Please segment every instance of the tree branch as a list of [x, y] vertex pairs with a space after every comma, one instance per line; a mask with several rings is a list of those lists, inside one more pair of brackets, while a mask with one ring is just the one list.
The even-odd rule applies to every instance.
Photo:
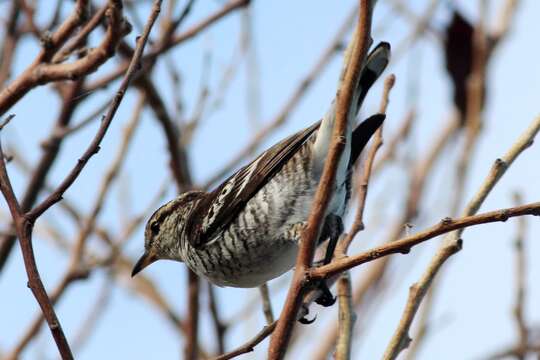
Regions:
[[306, 276], [311, 267], [315, 246], [322, 224], [322, 220], [331, 197], [337, 169], [345, 144], [347, 124], [354, 118], [350, 113], [354, 90], [356, 84], [365, 59], [370, 42], [371, 16], [375, 1], [361, 0], [359, 7], [359, 18], [355, 34], [350, 46], [350, 59], [345, 58], [343, 82], [338, 90], [336, 102], [336, 115], [333, 133], [333, 139], [325, 163], [321, 179], [314, 198], [312, 207], [306, 227], [301, 235], [300, 247], [292, 282], [279, 320], [270, 342], [269, 353], [269, 359], [280, 359], [284, 357], [296, 317], [301, 304], [302, 295], [308, 280]]
[[[407, 303], [399, 324], [385, 352], [384, 359], [395, 359], [402, 350], [407, 347], [409, 337], [408, 332], [420, 304], [435, 276], [444, 262], [461, 248], [461, 235], [466, 227], [458, 227], [456, 231], [450, 234], [445, 240], [443, 244], [430, 263], [418, 283], [412, 285]], [[532, 144], [536, 135], [540, 130], [540, 115], [531, 124], [501, 159], [497, 159], [481, 187], [468, 204], [463, 214], [466, 217], [472, 218], [499, 180], [519, 155]], [[500, 211], [484, 218], [483, 220], [502, 221], [509, 217], [530, 214], [538, 216], [540, 203], [532, 203], [532, 204]], [[478, 220], [482, 219], [482, 215], [478, 215]]]

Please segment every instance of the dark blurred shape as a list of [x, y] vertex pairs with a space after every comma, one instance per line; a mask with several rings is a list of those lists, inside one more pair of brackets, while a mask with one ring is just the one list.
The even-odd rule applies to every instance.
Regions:
[[446, 30], [446, 36], [444, 44], [445, 48], [445, 54], [446, 68], [451, 78], [454, 92], [453, 96], [454, 102], [461, 115], [462, 126], [465, 120], [465, 116], [467, 107], [467, 79], [472, 71], [474, 42], [474, 27], [456, 10], [454, 10], [452, 19]]

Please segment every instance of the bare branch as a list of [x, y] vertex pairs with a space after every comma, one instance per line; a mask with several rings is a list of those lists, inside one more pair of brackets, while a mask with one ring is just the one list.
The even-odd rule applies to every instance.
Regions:
[[348, 124], [355, 117], [350, 114], [354, 88], [356, 84], [370, 44], [371, 17], [375, 1], [361, 0], [359, 7], [359, 18], [354, 37], [350, 45], [350, 58], [345, 57], [344, 76], [337, 93], [336, 106], [336, 116], [333, 131], [333, 137], [327, 157], [319, 185], [316, 192], [306, 226], [301, 236], [300, 247], [292, 282], [288, 293], [287, 298], [275, 331], [271, 339], [269, 350], [269, 359], [280, 359], [284, 357], [292, 329], [299, 309], [307, 278], [306, 274], [311, 267], [315, 248], [315, 242], [321, 230], [322, 220], [331, 197], [337, 168], [345, 145], [343, 141]]
[[111, 103], [109, 110], [102, 120], [101, 125], [92, 141], [75, 166], [54, 192], [48, 196], [45, 200], [26, 215], [31, 219], [35, 219], [39, 216], [51, 206], [60, 201], [65, 191], [69, 188], [79, 175], [90, 158], [99, 151], [99, 146], [107, 131], [130, 83], [134, 75], [138, 68], [140, 59], [144, 50], [150, 31], [159, 13], [161, 1], [155, 0], [152, 11], [143, 33], [138, 39], [135, 51], [127, 72], [116, 94]]
[[124, 20], [121, 11], [122, 6], [120, 0], [110, 0], [106, 15], [108, 19], [108, 30], [100, 45], [89, 52], [82, 58], [68, 64], [53, 64], [48, 62], [57, 50], [66, 40], [73, 30], [82, 20], [86, 1], [79, 0], [73, 14], [50, 39], [47, 39], [44, 49], [32, 64], [17, 78], [0, 92], [0, 115], [4, 113], [34, 87], [53, 81], [66, 80], [73, 80], [94, 71], [109, 58], [113, 55], [119, 40], [129, 32], [130, 28]]

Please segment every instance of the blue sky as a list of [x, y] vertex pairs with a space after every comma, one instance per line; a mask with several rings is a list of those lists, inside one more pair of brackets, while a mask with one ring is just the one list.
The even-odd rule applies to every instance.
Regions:
[[[512, 343], [517, 337], [510, 311], [514, 300], [514, 264], [512, 243], [517, 221], [471, 228], [464, 233], [464, 249], [444, 266], [432, 319], [433, 326], [419, 359], [475, 359]], [[369, 190], [366, 229], [350, 252], [358, 252], [385, 239], [385, 227], [404, 200], [398, 200], [407, 189], [407, 159], [422, 155], [447, 118], [451, 107], [450, 86], [442, 61], [441, 44], [429, 35], [392, 63], [389, 72], [396, 74], [397, 82], [391, 98], [385, 129], [386, 136], [398, 129], [405, 113], [415, 104], [418, 116], [411, 138], [398, 156], [404, 160], [383, 171]], [[294, 88], [319, 57], [356, 1], [253, 1], [253, 25], [260, 84], [260, 123], [271, 120], [291, 95]], [[540, 76], [538, 65], [540, 50], [535, 44], [540, 28], [536, 14], [540, 13], [540, 2], [521, 1], [511, 32], [497, 50], [488, 72], [489, 96], [485, 113], [485, 125], [466, 183], [467, 200], [477, 190], [495, 158], [502, 156], [539, 112]], [[114, 287], [112, 298], [92, 337], [78, 355], [80, 359], [113, 358], [148, 359], [178, 359], [183, 341], [160, 313], [122, 286]], [[254, 131], [247, 117], [245, 66], [240, 66], [220, 107], [203, 122], [195, 134], [189, 154], [195, 180], [203, 182], [240, 150]], [[164, 141], [151, 112], [146, 109], [122, 174], [99, 220], [114, 231], [121, 231], [121, 208], [117, 201], [118, 193], [128, 191], [133, 215], [143, 210], [169, 174]], [[419, 278], [438, 246], [437, 239], [414, 249], [408, 256], [395, 256], [379, 311], [360, 315], [362, 332], [355, 340], [354, 358], [379, 359], [394, 330], [406, 300], [408, 287]], [[200, 89], [205, 56], [210, 56], [209, 88], [214, 91], [238, 44], [241, 17], [237, 14], [224, 19], [199, 36], [169, 53], [182, 75], [181, 96], [185, 105], [184, 115], [191, 115]], [[47, 135], [57, 114], [58, 100], [49, 87], [40, 87], [30, 93], [10, 111], [18, 115], [2, 133], [3, 144], [16, 143], [30, 161], [40, 158], [39, 141]], [[0, 309], [0, 351], [9, 351], [36, 313], [37, 306], [27, 287], [21, 256], [17, 247], [0, 277], [0, 292], [3, 305]], [[86, 211], [90, 208], [102, 175], [115, 152], [122, 129], [133, 110], [137, 95], [133, 92], [127, 95], [98, 153], [65, 196]], [[534, 145], [519, 158], [486, 201], [481, 211], [512, 206], [511, 192], [519, 190], [527, 203], [540, 199], [539, 145]], [[264, 143], [265, 147], [322, 117], [334, 94], [342, 58], [336, 56], [293, 112], [289, 120]], [[430, 182], [422, 213], [411, 231], [419, 230], [449, 215], [449, 204], [454, 193], [453, 169], [459, 144], [452, 145], [435, 169], [436, 175]], [[57, 306], [58, 314], [68, 336], [76, 333], [107, 275], [101, 270], [92, 274], [89, 280], [72, 286]], [[185, 311], [185, 265], [169, 262], [160, 262], [145, 270], [181, 314]], [[536, 324], [540, 321], [540, 290], [534, 280], [540, 277], [540, 266], [534, 255], [540, 253], [538, 218], [528, 218], [528, 272], [527, 319]], [[67, 266], [67, 257], [38, 233], [35, 242], [38, 264], [48, 290], [54, 288]], [[388, 40], [395, 47], [411, 33], [408, 21], [390, 12], [386, 1], [381, 0], [374, 17], [375, 29], [386, 20], [385, 31], [373, 32], [374, 41]], [[67, 140], [48, 180], [55, 185], [63, 178], [94, 134], [96, 123]], [[230, 318], [245, 306], [245, 300], [257, 296], [257, 289], [218, 289], [223, 317]], [[227, 340], [229, 348], [252, 336], [263, 324], [262, 312], [232, 328]], [[43, 331], [22, 356], [27, 359], [56, 357], [56, 351], [48, 331]], [[310, 339], [324, 338], [326, 323], [338, 309], [312, 308], [320, 319], [307, 330]], [[198, 1], [183, 29], [221, 7], [220, 1]], [[159, 63], [154, 77], [171, 111], [172, 87], [166, 75], [164, 64]], [[18, 50], [15, 74], [19, 74], [36, 54], [35, 44], [28, 41]], [[62, 219], [62, 212], [55, 208], [45, 214], [48, 221], [59, 223], [69, 237], [77, 233], [73, 225]], [[109, 91], [97, 94], [75, 114], [80, 119], [115, 90], [113, 85]], [[142, 252], [143, 234], [140, 228], [124, 252], [134, 259]], [[375, 85], [364, 107], [366, 115], [377, 110], [382, 82]], [[449, 6], [442, 4], [433, 20], [433, 28], [441, 30], [449, 17]], [[285, 295], [277, 280], [272, 283], [275, 312], [279, 311]], [[467, 17], [476, 18], [476, 2], [456, 1]], [[14, 187], [20, 195], [27, 182], [11, 165]], [[305, 342], [288, 357], [305, 356], [313, 351], [314, 344]], [[489, 23], [495, 25], [502, 1], [491, 1]], [[200, 333], [204, 344], [213, 335], [206, 315]], [[243, 358], [264, 358], [267, 342]], [[429, 1], [408, 1], [415, 12], [419, 14]], [[3, 225], [7, 212], [2, 198], [0, 217]], [[115, 65], [108, 64], [94, 76], [104, 74]], [[353, 271], [353, 277], [361, 277], [365, 267]], [[90, 238], [90, 246], [100, 249], [98, 240]], [[417, 92], [411, 95], [411, 84], [417, 83]], [[148, 7], [138, 13], [145, 19]], [[137, 30], [128, 37], [133, 44]], [[175, 196], [172, 185], [167, 198]]]

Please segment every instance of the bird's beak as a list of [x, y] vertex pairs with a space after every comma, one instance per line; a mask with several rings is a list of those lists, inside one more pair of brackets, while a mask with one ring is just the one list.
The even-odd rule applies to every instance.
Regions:
[[147, 252], [145, 252], [137, 262], [133, 268], [131, 276], [133, 277], [142, 270], [149, 265], [159, 259], [156, 256], [151, 253]]

